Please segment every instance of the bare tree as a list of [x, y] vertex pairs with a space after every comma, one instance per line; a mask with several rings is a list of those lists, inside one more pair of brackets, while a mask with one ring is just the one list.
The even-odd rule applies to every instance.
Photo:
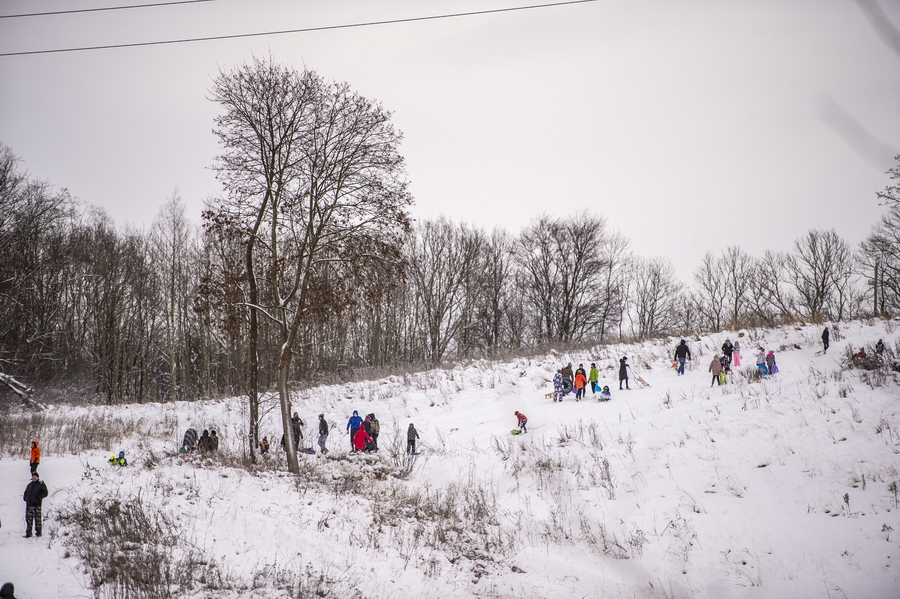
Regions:
[[891, 207], [862, 243], [860, 250], [860, 263], [870, 282], [869, 286], [872, 296], [873, 314], [884, 315], [900, 311], [900, 203]]
[[851, 247], [832, 230], [827, 231], [811, 230], [804, 236], [796, 240], [794, 252], [789, 255], [785, 265], [798, 294], [800, 306], [805, 309], [808, 316], [814, 319], [825, 317], [840, 319], [844, 316], [849, 295], [849, 289], [852, 284], [853, 260]]
[[[338, 311], [351, 299], [340, 286], [355, 277], [365, 280], [365, 268], [375, 261], [398, 261], [403, 232], [408, 226], [407, 206], [411, 203], [404, 178], [403, 160], [396, 150], [401, 137], [391, 126], [389, 111], [353, 92], [346, 84], [329, 83], [310, 70], [301, 72], [258, 59], [229, 73], [219, 73], [211, 96], [225, 108], [225, 114], [217, 119], [217, 133], [225, 150], [216, 167], [234, 204], [222, 211], [222, 220], [241, 222], [247, 243], [246, 275], [250, 284], [249, 307], [252, 315], [261, 311], [281, 333], [276, 369], [286, 447], [293, 447], [290, 398], [288, 386], [292, 360], [310, 320], [327, 318], [330, 311]], [[262, 305], [258, 289], [254, 286], [256, 260], [264, 260], [268, 285], [268, 305]], [[300, 470], [295, 452], [287, 451], [290, 471]], [[253, 251], [258, 245], [264, 249], [258, 258]], [[251, 338], [251, 363], [255, 341]]]
[[669, 260], [662, 258], [640, 258], [635, 261], [633, 276], [635, 282], [632, 293], [633, 328], [636, 335], [642, 339], [661, 335], [671, 331], [678, 320], [676, 312], [683, 294], [683, 285], [676, 279], [674, 267]]
[[721, 270], [721, 261], [715, 258], [712, 252], [708, 251], [705, 255], [700, 265], [693, 275], [695, 284], [697, 305], [703, 318], [703, 324], [714, 332], [722, 330], [722, 318], [725, 311], [724, 301], [726, 286], [726, 281]]

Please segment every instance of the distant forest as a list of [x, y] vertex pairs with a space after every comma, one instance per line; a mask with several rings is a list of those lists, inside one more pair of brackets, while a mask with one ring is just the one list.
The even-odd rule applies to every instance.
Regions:
[[[574, 346], [803, 321], [834, 321], [900, 313], [900, 157], [888, 174], [893, 184], [877, 194], [888, 209], [863, 242], [854, 247], [832, 230], [811, 230], [794, 242], [793, 251], [752, 256], [737, 246], [705, 255], [688, 284], [678, 279], [668, 259], [642, 257], [598, 215], [586, 212], [560, 217], [537, 215], [518, 236], [501, 229], [489, 231], [444, 219], [412, 222], [406, 211], [412, 201], [403, 182], [403, 162], [387, 112], [343, 85], [325, 82], [312, 71], [296, 72], [262, 60], [217, 78], [212, 97], [226, 109], [216, 128], [224, 153], [215, 160], [223, 196], [209, 201], [200, 226], [188, 216], [176, 191], [161, 208], [150, 230], [121, 229], [102, 212], [81, 203], [47, 182], [30, 179], [11, 148], [0, 145], [0, 372], [41, 389], [72, 389], [104, 402], [181, 400], [250, 393], [277, 387], [286, 396], [287, 381], [348, 380], [366, 370], [427, 365], [549, 346]], [[276, 124], [261, 131], [254, 119]]]
[[[900, 312], [900, 206], [894, 204], [862, 244], [854, 248], [832, 231], [812, 230], [795, 241], [793, 252], [751, 256], [736, 246], [704, 257], [689, 285], [677, 279], [668, 259], [636, 256], [623, 236], [609, 232], [602, 217], [587, 213], [561, 218], [539, 216], [516, 237], [503, 230], [488, 231], [442, 219], [415, 222], [404, 235], [401, 256], [376, 280], [357, 281], [353, 273], [332, 273], [339, 295], [305, 317], [293, 365], [292, 379], [314, 378], [323, 373], [346, 374], [361, 367], [392, 366], [495, 355], [499, 352], [550, 344], [597, 343], [670, 334], [677, 336], [800, 320], [839, 320]], [[33, 385], [82, 385], [108, 402], [184, 399], [246, 393], [248, 320], [246, 277], [240, 258], [246, 242], [206, 232], [189, 219], [178, 196], [168, 199], [149, 231], [121, 230], [101, 212], [82, 205], [45, 182], [32, 180], [21, 170], [10, 147], [0, 146], [0, 337], [1, 370]], [[281, 337], [275, 320], [260, 319], [259, 366], [261, 388], [273, 387]], [[275, 306], [269, 285], [262, 285], [260, 306]]]

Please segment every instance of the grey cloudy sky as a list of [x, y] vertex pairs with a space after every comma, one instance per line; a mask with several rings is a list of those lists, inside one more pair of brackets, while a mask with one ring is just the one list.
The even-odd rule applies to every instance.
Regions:
[[[900, 150], [900, 61], [853, 0], [604, 0], [568, 6], [372, 27], [161, 46], [0, 57], [0, 141], [12, 147], [30, 173], [108, 211], [117, 223], [147, 226], [176, 187], [197, 219], [204, 199], [218, 190], [210, 167], [218, 150], [211, 130], [218, 107], [206, 98], [214, 75], [259, 55], [302, 69], [304, 65], [384, 103], [405, 136], [403, 146], [418, 219], [440, 215], [490, 228], [499, 225], [514, 233], [540, 213], [567, 215], [586, 208], [606, 217], [643, 256], [668, 256], [686, 279], [706, 252], [735, 244], [756, 255], [767, 249], [786, 249], [809, 228], [834, 228], [851, 243], [860, 241], [883, 212], [874, 195], [888, 184], [887, 170]], [[539, 3], [508, 0], [219, 0], [188, 5], [0, 20], [0, 53], [259, 32], [407, 18]], [[141, 3], [104, 0], [3, 0], [0, 15]], [[900, 26], [900, 3], [882, 3], [888, 21]]]

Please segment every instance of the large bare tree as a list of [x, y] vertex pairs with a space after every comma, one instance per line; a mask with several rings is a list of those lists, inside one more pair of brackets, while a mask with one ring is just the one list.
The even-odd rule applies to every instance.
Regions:
[[[212, 98], [226, 110], [217, 120], [216, 132], [225, 151], [215, 165], [231, 201], [212, 218], [242, 229], [247, 245], [245, 265], [251, 321], [261, 313], [279, 330], [280, 346], [277, 352], [277, 381], [289, 467], [294, 473], [300, 469], [293, 450], [289, 382], [292, 361], [304, 329], [313, 318], [326, 319], [352, 299], [345, 294], [347, 281], [366, 279], [366, 268], [383, 261], [398, 261], [402, 237], [409, 224], [406, 210], [411, 201], [398, 148], [402, 136], [392, 127], [388, 110], [352, 91], [347, 84], [328, 82], [311, 70], [299, 72], [269, 60], [257, 59], [230, 72], [221, 72], [213, 84]], [[265, 271], [265, 303], [257, 278], [257, 265]], [[251, 336], [251, 370], [254, 362], [255, 340]], [[256, 423], [251, 421], [251, 437], [255, 431]]]

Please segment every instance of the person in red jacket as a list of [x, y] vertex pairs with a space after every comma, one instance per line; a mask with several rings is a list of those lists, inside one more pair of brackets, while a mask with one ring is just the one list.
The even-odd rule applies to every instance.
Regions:
[[37, 473], [37, 470], [40, 463], [40, 449], [38, 445], [38, 441], [34, 440], [36, 441], [32, 441], [32, 445], [30, 459], [30, 468], [31, 474]]
[[520, 433], [526, 433], [527, 431], [526, 424], [527, 426], [527, 417], [523, 414], [518, 411], [515, 411], [515, 414], [518, 420], [518, 424]]
[[576, 391], [576, 401], [580, 401], [580, 399], [584, 397], [586, 384], [587, 384], [587, 379], [583, 371], [575, 375], [574, 384]]
[[367, 448], [367, 442], [371, 442], [372, 440], [371, 436], [367, 433], [365, 427], [360, 427], [356, 432], [353, 439], [354, 447], [354, 452], [361, 451], [365, 451]]

